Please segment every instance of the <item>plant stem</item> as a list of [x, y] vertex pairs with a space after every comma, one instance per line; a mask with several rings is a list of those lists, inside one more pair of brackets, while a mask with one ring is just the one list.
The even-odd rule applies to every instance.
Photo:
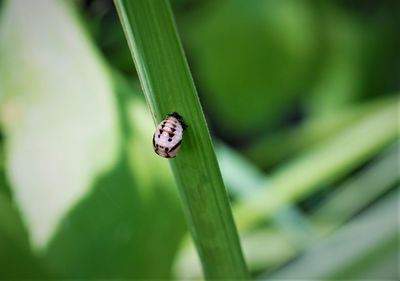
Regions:
[[[248, 279], [248, 274], [241, 250], [237, 232], [233, 219], [227, 195], [221, 176], [213, 147], [205, 120], [183, 50], [177, 32], [169, 3], [164, 0], [115, 0], [115, 2], [146, 98], [156, 124], [169, 113], [176, 111], [182, 116], [189, 127], [184, 133], [182, 147], [177, 157], [169, 161], [178, 185], [187, 221], [201, 260], [205, 277], [210, 280], [218, 279], [241, 280]], [[149, 150], [151, 146], [151, 136], [149, 136]]]

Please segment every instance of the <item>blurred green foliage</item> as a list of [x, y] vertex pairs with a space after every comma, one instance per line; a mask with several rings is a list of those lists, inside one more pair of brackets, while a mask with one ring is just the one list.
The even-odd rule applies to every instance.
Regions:
[[210, 2], [190, 15], [186, 15], [188, 24], [184, 25], [183, 29], [197, 72], [205, 102], [215, 120], [219, 132], [236, 140], [246, 139], [246, 136], [267, 132], [281, 123], [295, 108], [295, 103], [302, 94], [302, 90], [309, 81], [316, 49], [315, 23], [314, 16], [307, 4], [300, 1], [262, 1], [253, 1], [250, 6], [247, 1], [220, 1]]
[[[321, 279], [399, 279], [398, 220], [399, 150], [398, 143], [400, 70], [399, 7], [396, 1], [349, 1], [240, 0], [216, 1], [172, 0], [178, 27], [210, 126], [217, 142], [217, 152], [226, 186], [230, 192], [248, 264], [254, 278]], [[139, 89], [132, 62], [112, 1], [84, 0], [65, 3], [40, 0], [42, 10], [35, 9], [30, 1], [6, 0], [0, 3], [0, 279], [178, 279], [199, 277], [200, 271], [188, 239], [175, 184], [167, 165], [153, 153], [151, 146], [152, 121]]]

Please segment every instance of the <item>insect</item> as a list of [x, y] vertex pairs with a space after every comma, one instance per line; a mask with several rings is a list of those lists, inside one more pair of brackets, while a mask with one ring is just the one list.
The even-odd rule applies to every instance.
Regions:
[[154, 150], [159, 156], [167, 158], [174, 158], [179, 150], [182, 140], [183, 132], [187, 127], [183, 120], [182, 116], [175, 112], [174, 112], [167, 115], [163, 121], [158, 125], [154, 133], [153, 138], [153, 144]]

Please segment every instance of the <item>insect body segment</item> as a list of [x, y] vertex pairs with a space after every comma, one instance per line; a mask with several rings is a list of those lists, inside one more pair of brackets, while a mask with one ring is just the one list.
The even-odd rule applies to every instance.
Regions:
[[167, 115], [165, 119], [158, 125], [153, 136], [153, 146], [156, 153], [162, 157], [169, 158], [174, 158], [179, 150], [182, 140], [183, 132], [186, 126], [181, 116], [178, 113], [174, 112]]

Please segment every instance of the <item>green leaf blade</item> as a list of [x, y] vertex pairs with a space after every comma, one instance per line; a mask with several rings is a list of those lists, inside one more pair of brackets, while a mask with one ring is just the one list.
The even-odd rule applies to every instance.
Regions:
[[247, 271], [241, 250], [237, 233], [211, 140], [205, 120], [190, 72], [179, 39], [168, 2], [163, 0], [148, 1], [144, 0], [135, 1], [117, 0], [115, 2], [136, 66], [145, 96], [156, 124], [167, 114], [175, 111], [182, 115], [189, 128], [185, 131], [181, 150], [177, 158], [170, 161], [183, 202], [184, 211], [193, 237], [201, 259], [205, 276], [209, 279], [230, 279], [241, 280], [247, 279]]

